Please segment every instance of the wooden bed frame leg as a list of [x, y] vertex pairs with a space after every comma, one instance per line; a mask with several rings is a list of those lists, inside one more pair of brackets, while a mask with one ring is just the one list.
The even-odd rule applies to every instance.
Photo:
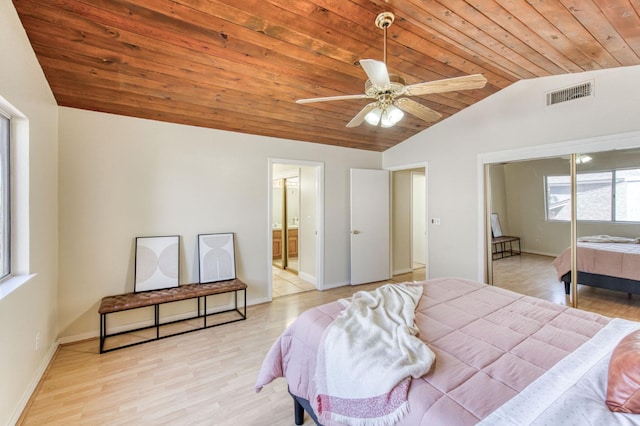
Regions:
[[304, 422], [304, 409], [302, 405], [294, 398], [294, 420], [296, 425], [302, 425]]

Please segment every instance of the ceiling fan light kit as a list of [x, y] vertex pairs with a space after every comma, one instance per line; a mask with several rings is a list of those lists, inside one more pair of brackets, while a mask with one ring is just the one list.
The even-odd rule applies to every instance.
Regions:
[[464, 90], [482, 88], [486, 83], [486, 78], [479, 74], [407, 85], [402, 77], [388, 73], [386, 64], [387, 48], [387, 31], [396, 17], [390, 12], [383, 12], [376, 17], [375, 26], [384, 30], [383, 61], [368, 59], [363, 59], [359, 61], [368, 78], [365, 84], [364, 94], [348, 95], [303, 99], [295, 101], [300, 104], [319, 102], [358, 99], [374, 99], [375, 101], [366, 105], [346, 126], [351, 127], [359, 126], [364, 121], [371, 125], [387, 128], [396, 125], [404, 116], [404, 111], [428, 122], [434, 122], [441, 118], [441, 114], [405, 96], [415, 96], [459, 90]]
[[388, 106], [383, 108], [377, 107], [372, 110], [365, 115], [365, 121], [369, 124], [375, 126], [379, 125], [385, 128], [391, 127], [398, 123], [404, 116], [403, 111], [393, 105]]

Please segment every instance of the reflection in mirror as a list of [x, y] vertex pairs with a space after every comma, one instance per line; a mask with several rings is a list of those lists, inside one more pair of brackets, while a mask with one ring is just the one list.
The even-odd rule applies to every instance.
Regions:
[[299, 176], [285, 179], [286, 197], [286, 203], [285, 207], [286, 211], [287, 225], [285, 229], [287, 243], [285, 252], [286, 260], [285, 264], [287, 269], [298, 271], [298, 254], [299, 240], [298, 236], [299, 230], [300, 212]]
[[277, 179], [273, 180], [272, 191], [272, 242], [273, 265], [280, 268], [298, 272], [298, 266], [299, 242], [298, 234], [300, 211], [299, 176], [293, 176], [285, 178]]
[[639, 296], [631, 296], [640, 294], [640, 251], [640, 160], [640, 149], [603, 151], [576, 154], [576, 195], [577, 237], [578, 301], [581, 309], [594, 310], [606, 309], [617, 310], [619, 305], [640, 307]]
[[504, 242], [494, 236], [491, 243], [491, 255], [489, 259], [489, 272], [494, 285], [561, 304], [569, 304], [553, 263], [554, 259], [570, 244], [570, 229], [569, 222], [557, 219], [571, 207], [570, 188], [556, 182], [555, 177], [570, 175], [570, 162], [568, 158], [549, 158], [494, 164], [489, 165], [488, 214], [495, 213], [499, 219], [503, 237], [516, 238], [512, 241]]
[[284, 216], [284, 179], [274, 179], [272, 187], [272, 242], [272, 258], [273, 265], [282, 268], [284, 267], [283, 248], [282, 227]]

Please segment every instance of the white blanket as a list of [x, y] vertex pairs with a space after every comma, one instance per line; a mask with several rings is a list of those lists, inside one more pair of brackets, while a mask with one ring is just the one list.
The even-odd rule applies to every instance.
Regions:
[[579, 242], [605, 243], [631, 243], [636, 244], [640, 243], [640, 238], [619, 237], [615, 236], [603, 235], [594, 235], [592, 236], [586, 236], [580, 237], [576, 240]]
[[619, 319], [614, 319], [592, 338], [529, 385], [520, 393], [485, 418], [478, 426], [517, 426], [532, 425], [541, 426], [562, 424], [564, 426], [640, 425], [640, 415], [611, 412], [605, 404], [609, 361], [613, 349], [624, 336], [639, 328], [640, 323]]
[[418, 378], [429, 371], [435, 358], [434, 353], [417, 337], [418, 329], [414, 324], [415, 310], [424, 289], [421, 285], [399, 284], [388, 284], [372, 291], [362, 291], [355, 294], [346, 308], [325, 331], [321, 340], [315, 379], [317, 395], [314, 399], [314, 409], [321, 423], [328, 425], [338, 423], [353, 425], [389, 425], [398, 421], [408, 410], [407, 394], [411, 377]]

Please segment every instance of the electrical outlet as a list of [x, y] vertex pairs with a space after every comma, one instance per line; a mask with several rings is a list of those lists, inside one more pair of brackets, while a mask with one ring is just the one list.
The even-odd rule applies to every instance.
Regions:
[[432, 224], [436, 225], [440, 225], [441, 223], [441, 219], [439, 218], [432, 218], [431, 221]]
[[35, 351], [37, 351], [39, 350], [40, 342], [40, 332], [37, 332], [35, 336]]

